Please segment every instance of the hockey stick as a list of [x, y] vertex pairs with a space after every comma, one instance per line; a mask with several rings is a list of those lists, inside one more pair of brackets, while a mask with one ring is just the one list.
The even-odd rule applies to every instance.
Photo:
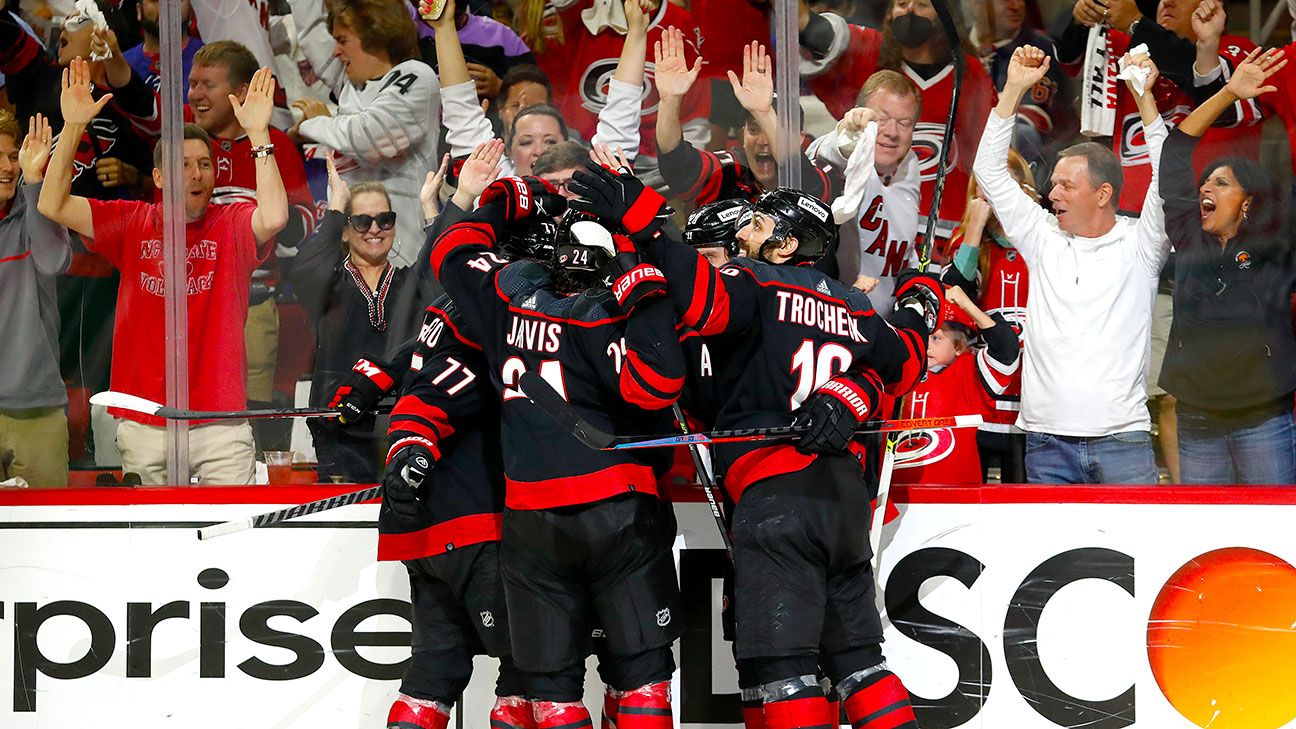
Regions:
[[[522, 374], [520, 383], [527, 397], [540, 407], [564, 429], [568, 430], [579, 440], [591, 448], [599, 450], [614, 450], [661, 447], [798, 438], [804, 431], [791, 425], [762, 428], [747, 428], [675, 435], [649, 436], [616, 436], [600, 430], [581, 418], [567, 402], [538, 374], [528, 372]], [[957, 416], [868, 422], [856, 429], [856, 434], [885, 433], [926, 429], [976, 427], [984, 422], [980, 415]]]
[[[697, 444], [690, 444], [689, 449], [701, 484], [709, 506], [717, 525], [726, 551], [732, 562], [733, 556], [733, 550], [731, 540], [714, 490], [715, 484], [707, 467], [702, 458], [701, 446]], [[672, 412], [683, 435], [689, 435], [687, 421], [681, 407], [677, 403], [672, 405]]]
[[[947, 0], [934, 0], [933, 4], [946, 39], [954, 69], [954, 85], [943, 134], [944, 141], [939, 155], [936, 177], [922, 244], [919, 249], [919, 271], [926, 273], [931, 264], [935, 232], [942, 200], [949, 156], [955, 142], [953, 136], [966, 66], [966, 60], [952, 13]], [[896, 433], [887, 438], [879, 480], [878, 494], [870, 528], [870, 543], [875, 577], [879, 573], [882, 529], [894, 470], [895, 452], [900, 434]], [[902, 400], [898, 400], [894, 416], [901, 414]]]
[[342, 411], [336, 409], [320, 408], [298, 408], [247, 410], [211, 411], [182, 410], [166, 406], [137, 396], [111, 391], [104, 391], [94, 394], [90, 399], [90, 404], [127, 410], [170, 420], [200, 420], [251, 419], [281, 417], [338, 417]]
[[382, 488], [380, 485], [357, 491], [341, 494], [321, 500], [301, 504], [249, 517], [216, 524], [198, 529], [197, 534], [199, 540], [206, 540], [248, 529], [272, 526], [293, 518], [372, 500], [380, 497]]

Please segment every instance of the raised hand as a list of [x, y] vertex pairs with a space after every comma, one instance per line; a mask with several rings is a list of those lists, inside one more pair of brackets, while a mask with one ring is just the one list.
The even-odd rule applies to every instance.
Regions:
[[[1143, 85], [1144, 93], [1149, 93], [1159, 77], [1159, 70], [1154, 61], [1147, 54], [1141, 54], [1137, 56], [1127, 56], [1127, 66], [1136, 67], [1146, 69], [1148, 72], [1147, 78]], [[1125, 81], [1133, 93], [1138, 94], [1132, 78]]]
[[1277, 86], [1264, 84], [1273, 75], [1286, 66], [1287, 60], [1281, 47], [1262, 52], [1258, 48], [1251, 51], [1244, 60], [1234, 71], [1225, 88], [1240, 99], [1251, 99], [1263, 94], [1277, 91]]
[[[983, 232], [992, 212], [991, 205], [982, 197], [978, 196], [969, 200], [966, 209], [966, 229]], [[979, 244], [979, 235], [977, 240], [973, 241], [970, 236], [965, 236], [965, 242], [975, 245]]]
[[350, 200], [349, 185], [339, 176], [331, 150], [325, 157], [327, 170], [328, 192], [328, 210], [342, 212], [346, 210]]
[[649, 21], [651, 6], [647, 0], [624, 0], [624, 10], [627, 22], [627, 36], [646, 37]]
[[103, 107], [112, 97], [111, 93], [105, 94], [96, 101], [92, 96], [89, 63], [78, 56], [72, 62], [62, 73], [62, 90], [60, 98], [60, 107], [65, 124], [87, 125], [96, 117]]
[[1043, 79], [1049, 69], [1051, 58], [1047, 53], [1033, 46], [1021, 46], [1016, 49], [1012, 55], [1005, 86], [1012, 86], [1020, 90], [1030, 89]]
[[762, 44], [754, 41], [744, 48], [743, 57], [743, 73], [741, 81], [733, 71], [727, 72], [736, 97], [743, 107], [754, 114], [771, 111], [774, 96], [773, 61]]
[[654, 44], [655, 81], [660, 97], [682, 97], [689, 91], [699, 75], [703, 61], [700, 55], [690, 69], [685, 58], [683, 32], [671, 25]]
[[37, 113], [32, 119], [29, 131], [23, 140], [18, 155], [18, 161], [25, 183], [41, 182], [52, 151], [52, 131], [48, 120], [41, 114]]
[[593, 161], [619, 174], [632, 174], [633, 166], [620, 148], [614, 148], [605, 144], [597, 144], [591, 149], [590, 156]]
[[449, 166], [450, 154], [446, 153], [442, 158], [440, 166], [435, 170], [429, 171], [421, 188], [419, 197], [425, 220], [429, 221], [437, 216], [440, 210], [440, 194]]
[[240, 125], [247, 131], [251, 133], [268, 131], [274, 105], [275, 80], [269, 68], [263, 67], [255, 72], [249, 85], [244, 101], [240, 102], [234, 94], [229, 95], [234, 114]]
[[418, 4], [418, 11], [421, 17], [435, 29], [439, 31], [444, 28], [454, 31], [455, 27], [455, 7], [454, 0], [421, 0]]
[[500, 176], [500, 162], [503, 156], [504, 144], [502, 140], [494, 139], [478, 146], [464, 162], [458, 176], [459, 181], [458, 190], [472, 199], [476, 198]]
[[1218, 48], [1219, 39], [1225, 31], [1227, 16], [1223, 6], [1219, 0], [1203, 0], [1194, 11], [1191, 17], [1191, 26], [1199, 45], [1204, 45], [1212, 49]]

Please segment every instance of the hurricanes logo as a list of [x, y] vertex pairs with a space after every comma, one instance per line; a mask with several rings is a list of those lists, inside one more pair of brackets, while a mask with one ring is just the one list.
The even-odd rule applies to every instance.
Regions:
[[[915, 127], [912, 144], [912, 148], [918, 159], [922, 182], [935, 180], [938, 162], [944, 140], [944, 125], [930, 122], [919, 122]], [[947, 169], [951, 169], [957, 164], [957, 145], [951, 148], [947, 165]]]
[[[118, 137], [119, 130], [116, 124], [110, 120], [96, 117], [90, 124], [85, 135], [78, 142], [77, 150], [74, 158], [73, 180], [77, 179], [81, 173], [87, 170], [94, 170], [96, 157], [109, 157], [114, 148]], [[57, 144], [60, 138], [56, 136], [53, 143]]]
[[483, 627], [488, 628], [494, 627], [495, 623], [495, 619], [492, 612], [488, 610], [480, 612], [480, 617]]
[[[606, 106], [609, 86], [619, 59], [602, 59], [590, 64], [580, 78], [579, 85], [582, 107], [591, 112], [597, 114]], [[650, 61], [645, 63], [645, 71], [640, 94], [641, 116], [649, 115], [656, 112], [659, 101], [655, 89], [655, 64]]]
[[950, 455], [954, 449], [955, 443], [953, 430], [948, 428], [930, 430], [909, 431], [902, 434], [898, 440], [895, 449], [895, 467], [915, 468], [936, 463]]
[[1141, 119], [1138, 114], [1132, 114], [1122, 119], [1120, 134], [1120, 159], [1122, 166], [1128, 167], [1144, 165], [1150, 163], [1150, 156]]
[[658, 626], [663, 627], [669, 624], [671, 620], [671, 613], [669, 608], [664, 608], [656, 612], [656, 622]]

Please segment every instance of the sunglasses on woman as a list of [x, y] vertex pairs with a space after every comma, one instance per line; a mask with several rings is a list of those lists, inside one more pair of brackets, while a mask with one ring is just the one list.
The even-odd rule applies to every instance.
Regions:
[[348, 217], [348, 221], [353, 229], [357, 232], [363, 233], [369, 230], [372, 223], [376, 222], [380, 230], [390, 230], [395, 226], [397, 213], [393, 211], [387, 211], [376, 215], [362, 214], [356, 214]]

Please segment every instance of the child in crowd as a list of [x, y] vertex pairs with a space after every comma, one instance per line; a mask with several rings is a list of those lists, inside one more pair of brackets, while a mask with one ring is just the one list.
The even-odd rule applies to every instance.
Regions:
[[[987, 315], [973, 303], [960, 287], [953, 286], [946, 293], [945, 323], [929, 337], [927, 356], [928, 371], [923, 381], [903, 400], [902, 418], [941, 417], [982, 413], [1005, 388], [1018, 368], [1020, 358], [1017, 334], [1002, 314]], [[895, 483], [980, 484], [982, 480], [975, 430], [942, 428], [904, 433], [897, 444], [894, 478]], [[984, 346], [975, 347], [971, 345], [974, 329], [979, 329]]]

